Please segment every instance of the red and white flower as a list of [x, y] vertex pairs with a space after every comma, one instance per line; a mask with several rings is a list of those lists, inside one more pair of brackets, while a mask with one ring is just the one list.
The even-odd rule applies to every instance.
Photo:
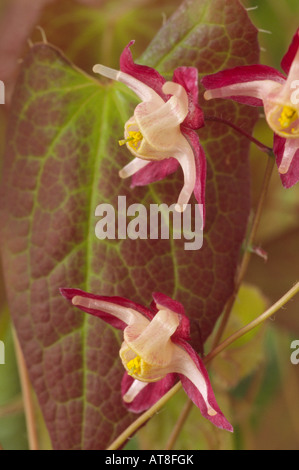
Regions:
[[135, 41], [131, 41], [121, 54], [119, 71], [100, 65], [95, 65], [93, 71], [104, 76], [123, 83], [133, 90], [141, 101], [136, 107], [133, 114], [125, 124], [124, 139], [119, 141], [120, 146], [125, 144], [134, 158], [118, 173], [122, 179], [132, 176], [132, 187], [145, 185], [162, 179], [177, 170], [178, 166], [182, 167], [184, 178], [184, 184], [176, 204], [176, 210], [183, 211], [193, 192], [199, 204], [204, 205], [205, 180], [206, 176], [206, 162], [204, 153], [195, 130], [203, 126], [203, 114], [198, 104], [198, 73], [195, 67], [179, 67], [174, 72], [172, 81], [167, 81], [153, 68], [133, 63], [130, 47]]
[[183, 306], [178, 302], [160, 293], [153, 294], [153, 302], [150, 309], [121, 297], [107, 297], [90, 294], [78, 289], [72, 289], [62, 288], [61, 292], [72, 304], [82, 310], [103, 320], [112, 326], [123, 331], [123, 341], [119, 354], [126, 371], [123, 378], [121, 386], [123, 401], [130, 411], [139, 412], [146, 410], [151, 406], [169, 390], [179, 378], [185, 391], [201, 412], [203, 416], [211, 421], [217, 427], [232, 431], [232, 427], [226, 419], [218, 406], [203, 362], [188, 342], [189, 338], [189, 320], [185, 314]]
[[201, 80], [207, 90], [204, 95], [207, 100], [215, 98], [228, 98], [254, 106], [264, 106], [265, 116], [269, 125], [274, 132], [274, 150], [281, 179], [284, 186], [288, 188], [295, 184], [299, 179], [299, 57], [299, 27], [289, 48], [282, 60], [281, 65], [287, 76], [282, 74], [274, 68], [262, 65], [255, 65], [239, 67], [222, 71], [205, 77]]

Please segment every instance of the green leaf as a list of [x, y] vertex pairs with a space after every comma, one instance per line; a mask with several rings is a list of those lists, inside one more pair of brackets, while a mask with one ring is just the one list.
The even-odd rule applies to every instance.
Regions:
[[[45, 9], [39, 23], [44, 29], [48, 41], [61, 49], [69, 58], [86, 71], [91, 72], [94, 63], [101, 63], [111, 67], [119, 67], [119, 56], [126, 44], [132, 39], [136, 39], [136, 55], [141, 54], [144, 50], [167, 17], [179, 6], [181, 0], [144, 0], [137, 4], [135, 0], [111, 0], [100, 2], [94, 1], [92, 7], [70, 0], [58, 0]], [[33, 36], [40, 41], [40, 32], [38, 30]]]
[[[106, 447], [134, 418], [124, 407], [120, 394], [120, 383], [123, 371], [118, 356], [121, 339], [109, 326], [69, 306], [59, 294], [59, 287], [74, 287], [107, 295], [119, 295], [149, 305], [152, 291], [161, 291], [181, 301], [190, 317], [194, 346], [200, 351], [232, 291], [236, 267], [249, 213], [249, 191], [248, 142], [223, 126], [208, 125], [199, 133], [209, 160], [207, 188], [207, 217], [203, 249], [191, 253], [184, 250], [183, 240], [98, 240], [95, 236], [95, 209], [99, 203], [109, 203], [116, 207], [118, 194], [126, 196], [128, 206], [136, 201], [145, 204], [160, 202], [172, 203], [182, 184], [180, 172], [165, 180], [145, 188], [130, 189], [128, 182], [119, 180], [118, 171], [128, 161], [129, 155], [117, 143], [123, 132], [123, 124], [131, 114], [135, 98], [118, 84], [103, 85], [79, 71], [58, 50], [46, 45], [34, 46], [24, 62], [15, 93], [11, 111], [2, 184], [2, 228], [4, 269], [10, 307], [24, 353], [32, 382], [40, 402], [55, 449], [97, 449]], [[187, 2], [165, 25], [143, 58], [151, 65], [155, 60], [166, 76], [178, 65], [196, 65], [206, 73], [225, 67], [257, 61], [256, 31], [238, 1], [216, 1]], [[207, 111], [230, 116], [250, 131], [256, 119], [256, 112], [230, 102], [205, 105]]]

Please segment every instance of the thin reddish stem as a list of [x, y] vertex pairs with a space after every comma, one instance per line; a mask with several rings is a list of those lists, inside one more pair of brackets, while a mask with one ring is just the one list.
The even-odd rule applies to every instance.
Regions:
[[257, 139], [239, 127], [235, 124], [228, 120], [217, 116], [213, 116], [205, 115], [204, 119], [207, 121], [218, 122], [226, 125], [230, 127], [245, 137], [257, 146], [261, 151], [266, 153], [269, 155], [273, 156], [273, 149], [265, 145]]

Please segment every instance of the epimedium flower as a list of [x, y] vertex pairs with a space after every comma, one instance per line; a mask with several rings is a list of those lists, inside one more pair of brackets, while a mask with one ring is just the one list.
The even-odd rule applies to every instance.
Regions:
[[299, 96], [298, 92], [299, 82], [299, 27], [293, 38], [289, 48], [282, 60], [281, 66], [286, 76], [275, 69], [264, 65], [249, 65], [226, 70], [205, 77], [201, 80], [207, 90], [204, 95], [207, 100], [215, 98], [229, 98], [252, 106], [264, 106], [265, 116], [269, 125], [274, 132], [274, 151], [280, 176], [284, 187], [289, 188], [299, 181]]
[[181, 166], [184, 178], [184, 185], [177, 199], [176, 210], [181, 212], [189, 201], [193, 192], [199, 204], [204, 207], [204, 201], [206, 170], [206, 161], [203, 149], [195, 131], [204, 125], [203, 114], [198, 104], [198, 70], [193, 67], [178, 67], [174, 72], [172, 81], [166, 81], [154, 68], [134, 63], [130, 49], [134, 41], [130, 41], [122, 53], [120, 59], [120, 70], [115, 70], [99, 64], [93, 67], [93, 71], [109, 78], [123, 83], [131, 89], [141, 101], [136, 107], [133, 114], [124, 125], [124, 138], [119, 141], [119, 145], [125, 145], [134, 158], [118, 173], [122, 179], [132, 176], [131, 186], [142, 186], [162, 179], [174, 172]]
[[189, 319], [185, 314], [183, 306], [178, 302], [160, 293], [154, 293], [151, 307], [147, 308], [122, 297], [110, 297], [91, 294], [78, 289], [62, 288], [60, 293], [79, 309], [103, 320], [112, 326], [123, 331], [123, 341], [119, 352], [121, 360], [125, 370], [121, 385], [121, 390], [124, 403], [129, 410], [137, 413], [148, 409], [172, 387], [179, 378], [187, 394], [200, 410], [203, 416], [220, 428], [232, 431], [232, 427], [226, 419], [217, 404], [207, 372], [201, 359], [189, 343]]

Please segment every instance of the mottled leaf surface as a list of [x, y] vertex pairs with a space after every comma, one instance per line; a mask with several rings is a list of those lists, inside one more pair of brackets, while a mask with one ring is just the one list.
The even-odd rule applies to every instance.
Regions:
[[[175, 291], [176, 298], [184, 304], [190, 305], [188, 312], [190, 316], [199, 319], [203, 341], [209, 335], [227, 297], [231, 293], [240, 244], [243, 238], [250, 206], [249, 187], [248, 142], [232, 131], [227, 126], [206, 122], [206, 126], [198, 131], [208, 159], [208, 169], [206, 199], [206, 222], [203, 247], [198, 254], [187, 257], [177, 269], [177, 276], [179, 283]], [[195, 2], [186, 0], [156, 36], [141, 58], [140, 62], [157, 68], [166, 78], [171, 79], [173, 69], [179, 65], [196, 66], [200, 77], [226, 68], [258, 62], [258, 48], [256, 30], [249, 21], [247, 13], [238, 1], [219, 0], [209, 1]], [[203, 99], [204, 88], [200, 85], [199, 90], [199, 101], [206, 115], [227, 118], [244, 129], [251, 130], [257, 116], [256, 111], [247, 106], [240, 106], [230, 101], [214, 100], [207, 102]], [[164, 182], [155, 186], [156, 193], [162, 198], [167, 199]], [[194, 266], [198, 262], [199, 272], [194, 275]]]
[[[146, 204], [165, 202], [172, 205], [182, 185], [182, 172], [146, 188], [130, 188], [128, 182], [119, 180], [118, 171], [128, 160], [129, 156], [117, 143], [123, 132], [123, 125], [130, 115], [135, 99], [125, 88], [115, 84], [100, 84], [78, 70], [57, 50], [47, 45], [36, 45], [25, 59], [13, 99], [2, 182], [2, 242], [5, 279], [10, 307], [26, 359], [31, 379], [39, 399], [55, 449], [104, 449], [133, 419], [122, 404], [120, 393], [122, 370], [118, 356], [120, 337], [109, 326], [72, 308], [59, 294], [59, 287], [75, 287], [107, 295], [119, 295], [149, 305], [152, 292], [158, 290], [181, 301], [190, 317], [194, 346], [200, 351], [232, 290], [236, 266], [249, 212], [248, 143], [225, 127], [208, 124], [199, 134], [208, 156], [207, 213], [204, 247], [198, 251], [184, 251], [183, 240], [98, 240], [95, 236], [95, 209], [99, 203], [109, 203], [116, 207], [118, 195], [127, 196], [127, 205], [137, 202]], [[188, 2], [167, 22], [142, 59], [168, 76], [175, 66], [196, 65], [203, 74], [224, 68], [258, 61], [256, 31], [238, 1], [214, 1]], [[230, 116], [250, 132], [257, 114], [244, 106], [223, 102], [205, 105], [206, 112]]]

